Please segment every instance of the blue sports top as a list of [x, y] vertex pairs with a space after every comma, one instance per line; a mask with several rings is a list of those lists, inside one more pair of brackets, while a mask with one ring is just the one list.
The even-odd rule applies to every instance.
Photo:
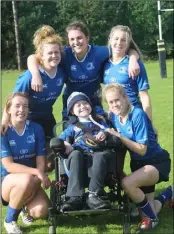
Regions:
[[[18, 134], [16, 130], [13, 126], [9, 126], [7, 130], [6, 134], [1, 136], [1, 158], [10, 157], [12, 157], [14, 162], [17, 163], [31, 167], [35, 168], [36, 166], [36, 157], [39, 156], [44, 156], [45, 154], [45, 138], [44, 133], [42, 127], [38, 124], [34, 122], [27, 120], [25, 126], [24, 130], [22, 134]], [[1, 175], [3, 176], [7, 176], [5, 175], [9, 174], [2, 164]]]
[[103, 83], [105, 84], [114, 83], [118, 83], [124, 87], [127, 94], [132, 105], [139, 107], [141, 106], [140, 104], [139, 95], [139, 91], [146, 90], [150, 88], [149, 86], [147, 74], [144, 66], [140, 59], [138, 63], [140, 67], [140, 74], [134, 79], [130, 78], [128, 73], [129, 57], [125, 56], [122, 61], [118, 64], [114, 64], [110, 59], [106, 64], [105, 62], [104, 70]]
[[65, 47], [65, 55], [63, 59], [63, 64], [67, 73], [68, 79], [66, 86], [64, 90], [64, 94], [65, 98], [64, 103], [64, 108], [66, 107], [66, 103], [67, 99], [71, 93], [75, 91], [79, 91], [84, 93], [89, 97], [91, 101], [94, 106], [98, 105], [100, 97], [100, 87], [101, 89], [100, 83], [102, 82], [103, 70], [104, 62], [106, 62], [110, 56], [109, 49], [107, 46], [101, 46], [89, 45], [88, 51], [86, 55], [83, 60], [79, 61], [76, 56], [73, 52], [71, 48], [72, 47]]
[[155, 133], [153, 129], [152, 124], [146, 113], [140, 108], [134, 108], [132, 105], [132, 109], [129, 114], [128, 118], [124, 124], [120, 122], [119, 118], [120, 117], [112, 113], [111, 116], [111, 120], [114, 127], [122, 135], [126, 137], [135, 142], [142, 144], [147, 145], [147, 151], [145, 155], [143, 156], [137, 154], [129, 149], [130, 155], [133, 159], [138, 160], [142, 160], [154, 157], [156, 157], [156, 154], [163, 151], [161, 150], [163, 150], [157, 142], [156, 139]]
[[43, 91], [41, 92], [35, 92], [31, 87], [31, 83], [32, 75], [29, 70], [28, 70], [21, 75], [19, 77], [16, 82], [16, 85], [13, 91], [14, 93], [19, 92], [25, 92], [29, 94], [30, 100], [30, 104], [29, 108], [30, 110], [29, 115], [37, 118], [41, 117], [46, 119], [47, 118], [52, 114], [53, 108], [52, 108], [54, 103], [61, 93], [63, 86], [65, 82], [66, 75], [64, 71], [61, 67], [58, 66], [54, 77], [50, 78], [50, 77], [43, 69], [39, 68], [40, 74], [42, 78], [43, 86]]
[[[81, 137], [84, 136], [84, 131], [79, 127], [75, 125], [77, 124], [71, 124], [59, 135], [59, 138], [65, 141], [67, 137], [72, 137], [75, 143], [72, 144], [72, 147], [78, 147], [85, 151], [87, 151], [89, 152], [94, 149], [94, 147], [91, 146], [87, 144], [86, 143], [83, 137], [82, 139]], [[92, 129], [92, 135], [95, 136], [102, 130], [98, 128], [96, 128], [96, 125], [90, 121], [88, 122], [81, 122], [81, 124], [86, 125], [84, 126], [88, 127]], [[105, 123], [107, 122], [101, 121], [100, 124], [107, 128], [110, 127]], [[95, 147], [95, 149], [96, 150], [101, 150], [101, 146], [97, 146], [99, 147]]]

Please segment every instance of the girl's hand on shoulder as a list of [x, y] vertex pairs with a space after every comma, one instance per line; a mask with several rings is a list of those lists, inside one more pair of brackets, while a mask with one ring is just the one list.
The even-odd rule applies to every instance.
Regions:
[[138, 63], [137, 59], [134, 58], [130, 56], [128, 69], [128, 73], [130, 78], [135, 79], [137, 75], [138, 76], [140, 72], [140, 67]]
[[34, 91], [38, 92], [42, 92], [43, 90], [43, 84], [41, 76], [39, 72], [38, 73], [32, 76], [31, 87]]
[[68, 155], [72, 152], [74, 148], [72, 146], [69, 142], [65, 141], [64, 140], [65, 149], [65, 153]]

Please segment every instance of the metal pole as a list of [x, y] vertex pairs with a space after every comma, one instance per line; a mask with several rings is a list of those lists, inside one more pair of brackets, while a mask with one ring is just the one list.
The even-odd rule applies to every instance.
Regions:
[[167, 78], [166, 63], [166, 57], [165, 44], [163, 39], [162, 38], [162, 31], [161, 14], [161, 8], [160, 1], [157, 1], [158, 11], [158, 15], [159, 31], [159, 40], [157, 40], [158, 54], [159, 58], [160, 70], [161, 78]]

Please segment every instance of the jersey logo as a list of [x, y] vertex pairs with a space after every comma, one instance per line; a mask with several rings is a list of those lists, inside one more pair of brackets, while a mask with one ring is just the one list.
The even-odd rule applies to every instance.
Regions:
[[76, 71], [77, 69], [76, 65], [71, 65], [71, 71]]
[[27, 139], [27, 143], [34, 143], [35, 141], [35, 137], [33, 133], [32, 135], [28, 136]]
[[86, 65], [86, 69], [89, 70], [94, 70], [95, 68], [92, 62], [90, 62]]
[[78, 79], [83, 80], [88, 79], [88, 76], [84, 75], [82, 75], [78, 77], [80, 78]]
[[116, 78], [115, 77], [111, 77], [109, 80], [110, 83], [115, 82], [116, 82]]
[[51, 92], [50, 91], [49, 96], [55, 96], [56, 94], [56, 92]]
[[28, 149], [21, 149], [20, 152], [21, 154], [25, 154], [28, 153]]
[[119, 72], [119, 73], [126, 74], [127, 74], [127, 68], [125, 67], [120, 67]]
[[60, 78], [56, 81], [56, 85], [59, 86], [63, 85], [62, 84], [62, 79], [63, 81], [62, 77]]
[[15, 140], [10, 140], [9, 142], [10, 146], [16, 146], [16, 144]]
[[43, 88], [45, 89], [48, 88], [48, 84], [43, 84]]

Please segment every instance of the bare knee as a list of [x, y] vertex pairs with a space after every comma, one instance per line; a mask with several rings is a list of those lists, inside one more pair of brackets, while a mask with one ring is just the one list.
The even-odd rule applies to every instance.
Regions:
[[25, 190], [30, 191], [31, 189], [31, 192], [34, 186], [34, 179], [33, 175], [29, 174], [24, 174], [23, 178], [24, 179], [18, 182], [20, 183], [16, 183], [17, 187], [19, 187], [19, 189], [21, 189], [25, 191]]
[[122, 186], [123, 190], [127, 193], [129, 193], [129, 192], [131, 189], [132, 188], [136, 187], [135, 186], [133, 182], [128, 178], [130, 177], [124, 177], [122, 180]]
[[46, 218], [48, 215], [48, 210], [49, 206], [48, 203], [44, 202], [41, 203], [43, 204], [39, 204], [34, 207], [29, 211], [30, 215], [34, 218]]

